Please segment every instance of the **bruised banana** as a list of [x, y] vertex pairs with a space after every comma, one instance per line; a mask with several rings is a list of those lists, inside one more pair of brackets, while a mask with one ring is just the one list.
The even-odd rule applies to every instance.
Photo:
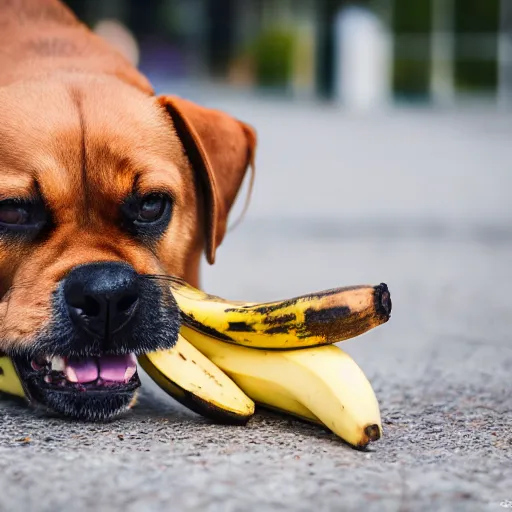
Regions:
[[358, 336], [388, 321], [391, 311], [391, 300], [387, 285], [383, 283], [377, 286], [355, 286], [328, 290], [302, 296], [287, 300], [259, 304], [239, 302], [229, 302], [219, 297], [207, 294], [190, 286], [184, 281], [178, 278], [170, 278], [170, 287], [181, 312], [182, 324], [211, 337], [227, 342], [254, 348], [272, 350], [294, 350], [334, 343]]
[[229, 376], [245, 393], [259, 405], [297, 416], [303, 419], [322, 424], [348, 443], [356, 447], [363, 448], [371, 441], [377, 441], [382, 436], [382, 428], [379, 406], [372, 387], [363, 372], [351, 357], [337, 346], [325, 346], [293, 351], [275, 351], [257, 350], [225, 343], [206, 336], [192, 329], [182, 326], [181, 333], [185, 338]]
[[236, 424], [245, 424], [254, 413], [254, 402], [223, 372], [185, 339], [179, 334], [176, 345], [172, 349], [149, 353], [138, 357], [138, 362], [144, 370], [161, 389], [185, 406], [195, 412], [218, 422]]

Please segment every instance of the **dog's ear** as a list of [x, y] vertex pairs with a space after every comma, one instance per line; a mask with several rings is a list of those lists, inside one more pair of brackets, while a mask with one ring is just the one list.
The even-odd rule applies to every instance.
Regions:
[[168, 112], [194, 169], [198, 174], [205, 191], [207, 222], [206, 256], [209, 263], [214, 264], [216, 249], [222, 241], [226, 232], [228, 215], [237, 195], [248, 167], [252, 168], [250, 192], [254, 175], [254, 159], [257, 140], [255, 131], [252, 127], [220, 111], [209, 109], [175, 96], [161, 96], [157, 100]]

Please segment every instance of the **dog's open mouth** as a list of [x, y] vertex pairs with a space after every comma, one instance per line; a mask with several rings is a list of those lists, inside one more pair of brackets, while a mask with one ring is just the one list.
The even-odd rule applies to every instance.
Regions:
[[33, 371], [32, 378], [37, 379], [40, 386], [60, 391], [73, 391], [80, 392], [122, 389], [135, 389], [139, 385], [136, 357], [132, 354], [118, 356], [106, 355], [98, 357], [92, 357], [81, 359], [54, 357], [50, 359], [39, 357], [31, 361], [30, 366]]
[[138, 375], [136, 358], [134, 354], [116, 355], [105, 354], [98, 357], [86, 357], [82, 358], [37, 356], [33, 359], [18, 357], [13, 359], [29, 400], [35, 405], [43, 407], [49, 411], [83, 420], [102, 420], [114, 417], [130, 407], [134, 401], [136, 389], [141, 385]]

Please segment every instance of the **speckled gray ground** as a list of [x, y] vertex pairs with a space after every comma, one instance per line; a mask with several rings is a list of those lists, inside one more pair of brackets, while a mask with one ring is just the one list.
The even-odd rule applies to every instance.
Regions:
[[217, 266], [205, 270], [204, 283], [208, 290], [233, 299], [268, 300], [344, 284], [388, 282], [395, 307], [390, 323], [344, 345], [370, 377], [381, 404], [385, 437], [366, 452], [356, 452], [319, 428], [267, 414], [256, 416], [245, 428], [212, 425], [174, 403], [145, 377], [140, 405], [127, 416], [109, 424], [83, 425], [38, 416], [17, 404], [0, 402], [0, 511], [209, 511], [284, 510], [454, 511], [499, 510], [512, 503], [512, 299], [512, 172], [511, 117], [488, 111], [439, 113], [411, 111], [356, 117], [322, 107], [286, 106], [266, 102], [217, 100], [214, 104], [254, 123], [261, 135], [259, 175], [252, 208], [245, 223], [229, 236], [219, 253]]

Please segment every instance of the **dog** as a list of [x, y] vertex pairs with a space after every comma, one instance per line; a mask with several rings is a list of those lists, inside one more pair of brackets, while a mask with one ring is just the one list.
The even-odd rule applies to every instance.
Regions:
[[109, 44], [87, 28], [59, 0], [0, 0], [0, 352], [12, 358], [30, 402], [48, 411], [80, 420], [105, 420], [115, 417], [133, 406], [140, 382], [136, 372], [136, 355], [174, 346], [179, 328], [179, 311], [164, 277], [177, 275], [198, 288], [202, 255], [213, 265], [216, 251], [225, 236], [228, 215], [248, 170], [254, 163], [257, 136], [253, 127], [220, 111], [208, 109], [176, 96], [156, 96], [150, 82]]

